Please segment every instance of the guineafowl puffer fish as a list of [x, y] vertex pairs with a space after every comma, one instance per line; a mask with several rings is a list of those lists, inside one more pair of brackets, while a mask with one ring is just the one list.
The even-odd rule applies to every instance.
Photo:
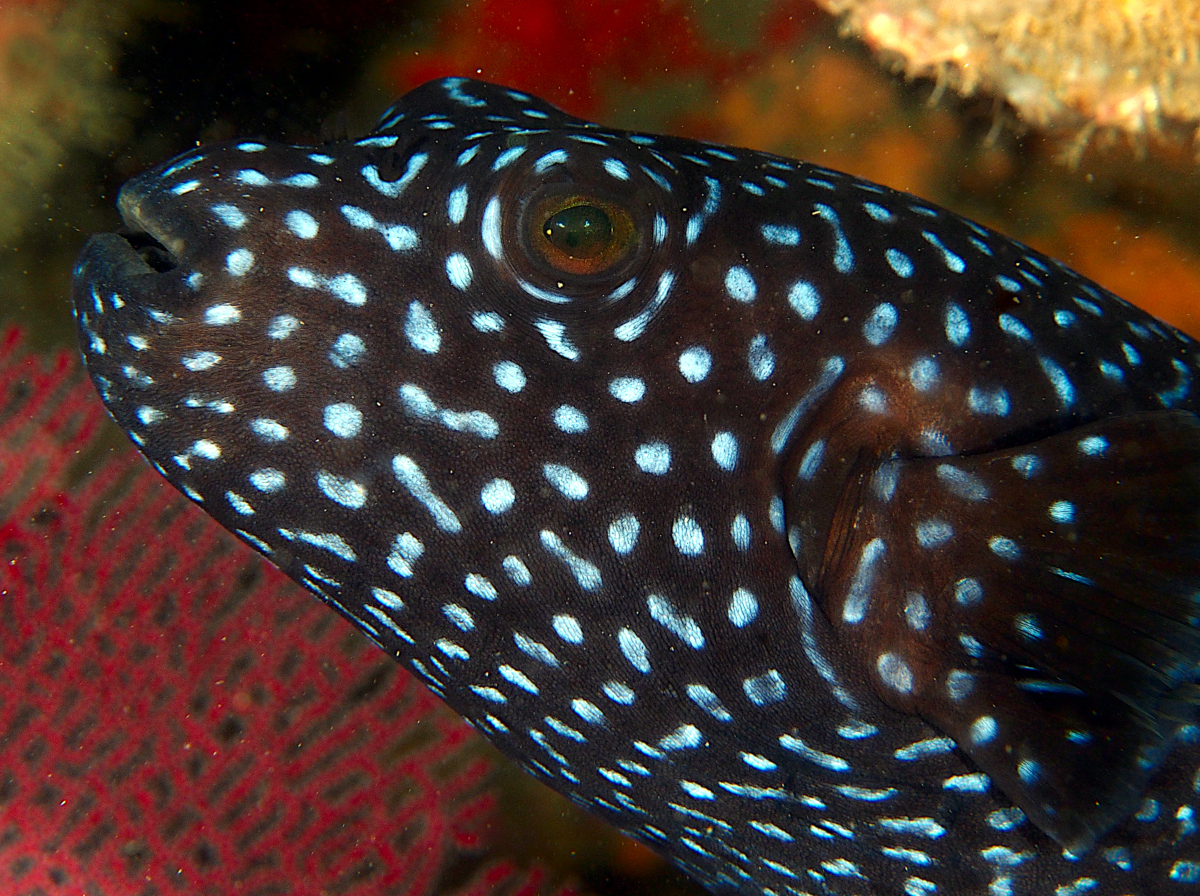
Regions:
[[369, 137], [311, 148], [243, 141], [199, 147], [127, 183], [118, 200], [127, 230], [90, 239], [75, 268], [74, 303], [87, 367], [109, 411], [158, 471], [214, 518], [356, 624], [528, 771], [662, 853], [718, 893], [910, 896], [1139, 896], [1200, 892], [1200, 729], [1196, 726], [1200, 596], [1200, 345], [1046, 256], [924, 201], [833, 171], [759, 152], [603, 128], [506, 87], [451, 78], [426, 84], [396, 102]]

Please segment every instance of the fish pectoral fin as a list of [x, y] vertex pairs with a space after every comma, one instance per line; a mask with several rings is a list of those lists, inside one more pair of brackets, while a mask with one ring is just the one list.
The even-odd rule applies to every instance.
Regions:
[[1033, 822], [1067, 849], [1080, 853], [1132, 812], [1180, 726], [1196, 719], [1200, 647], [1200, 420], [1190, 412], [1161, 411], [1105, 419], [1017, 447], [973, 456], [928, 458], [861, 464], [843, 489], [819, 564], [798, 550], [800, 569], [820, 569], [812, 590], [886, 703], [925, 718], [949, 736]]

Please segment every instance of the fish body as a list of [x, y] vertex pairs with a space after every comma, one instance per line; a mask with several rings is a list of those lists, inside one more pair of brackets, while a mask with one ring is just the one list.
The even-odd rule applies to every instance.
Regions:
[[1199, 345], [1042, 254], [921, 200], [843, 174], [758, 152], [601, 128], [505, 87], [452, 78], [424, 85], [396, 103], [367, 138], [310, 148], [244, 141], [197, 148], [126, 184], [118, 201], [129, 232], [92, 237], [75, 270], [74, 300], [86, 365], [110, 412], [161, 474], [214, 518], [356, 624], [533, 775], [668, 856], [711, 889], [755, 894], [1167, 894], [1200, 888], [1200, 732], [1195, 723], [1200, 484]]

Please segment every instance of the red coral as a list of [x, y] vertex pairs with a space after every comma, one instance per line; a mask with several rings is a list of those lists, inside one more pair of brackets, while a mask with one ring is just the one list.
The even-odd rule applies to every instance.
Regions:
[[[4, 893], [156, 894], [313, 893], [427, 894], [439, 890], [449, 869], [462, 882], [455, 892], [480, 896], [502, 888], [530, 896], [542, 889], [543, 875], [484, 858], [497, 801], [488, 787], [492, 770], [468, 727], [338, 618], [215, 527], [127, 451], [108, 458], [97, 443], [104, 412], [71, 358], [61, 354], [50, 362], [22, 353], [18, 335], [11, 330], [0, 339], [0, 676], [0, 886]], [[76, 486], [66, 487], [80, 458], [91, 467]]]

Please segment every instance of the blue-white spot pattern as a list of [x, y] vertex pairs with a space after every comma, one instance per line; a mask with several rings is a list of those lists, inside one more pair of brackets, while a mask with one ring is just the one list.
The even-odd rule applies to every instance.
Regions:
[[[158, 237], [95, 236], [77, 265], [74, 300], [87, 365], [111, 413], [173, 485], [331, 604], [539, 777], [670, 857], [714, 891], [766, 896], [1155, 894], [1186, 891], [1200, 880], [1194, 688], [1200, 661], [1200, 440], [1197, 344], [1046, 257], [942, 209], [847, 175], [761, 153], [609, 129], [574, 119], [527, 95], [459, 78], [424, 85], [391, 108], [374, 135], [315, 148], [246, 141], [201, 147], [125, 185], [120, 204], [129, 227]], [[546, 237], [564, 203], [610, 225], [598, 246]]]

